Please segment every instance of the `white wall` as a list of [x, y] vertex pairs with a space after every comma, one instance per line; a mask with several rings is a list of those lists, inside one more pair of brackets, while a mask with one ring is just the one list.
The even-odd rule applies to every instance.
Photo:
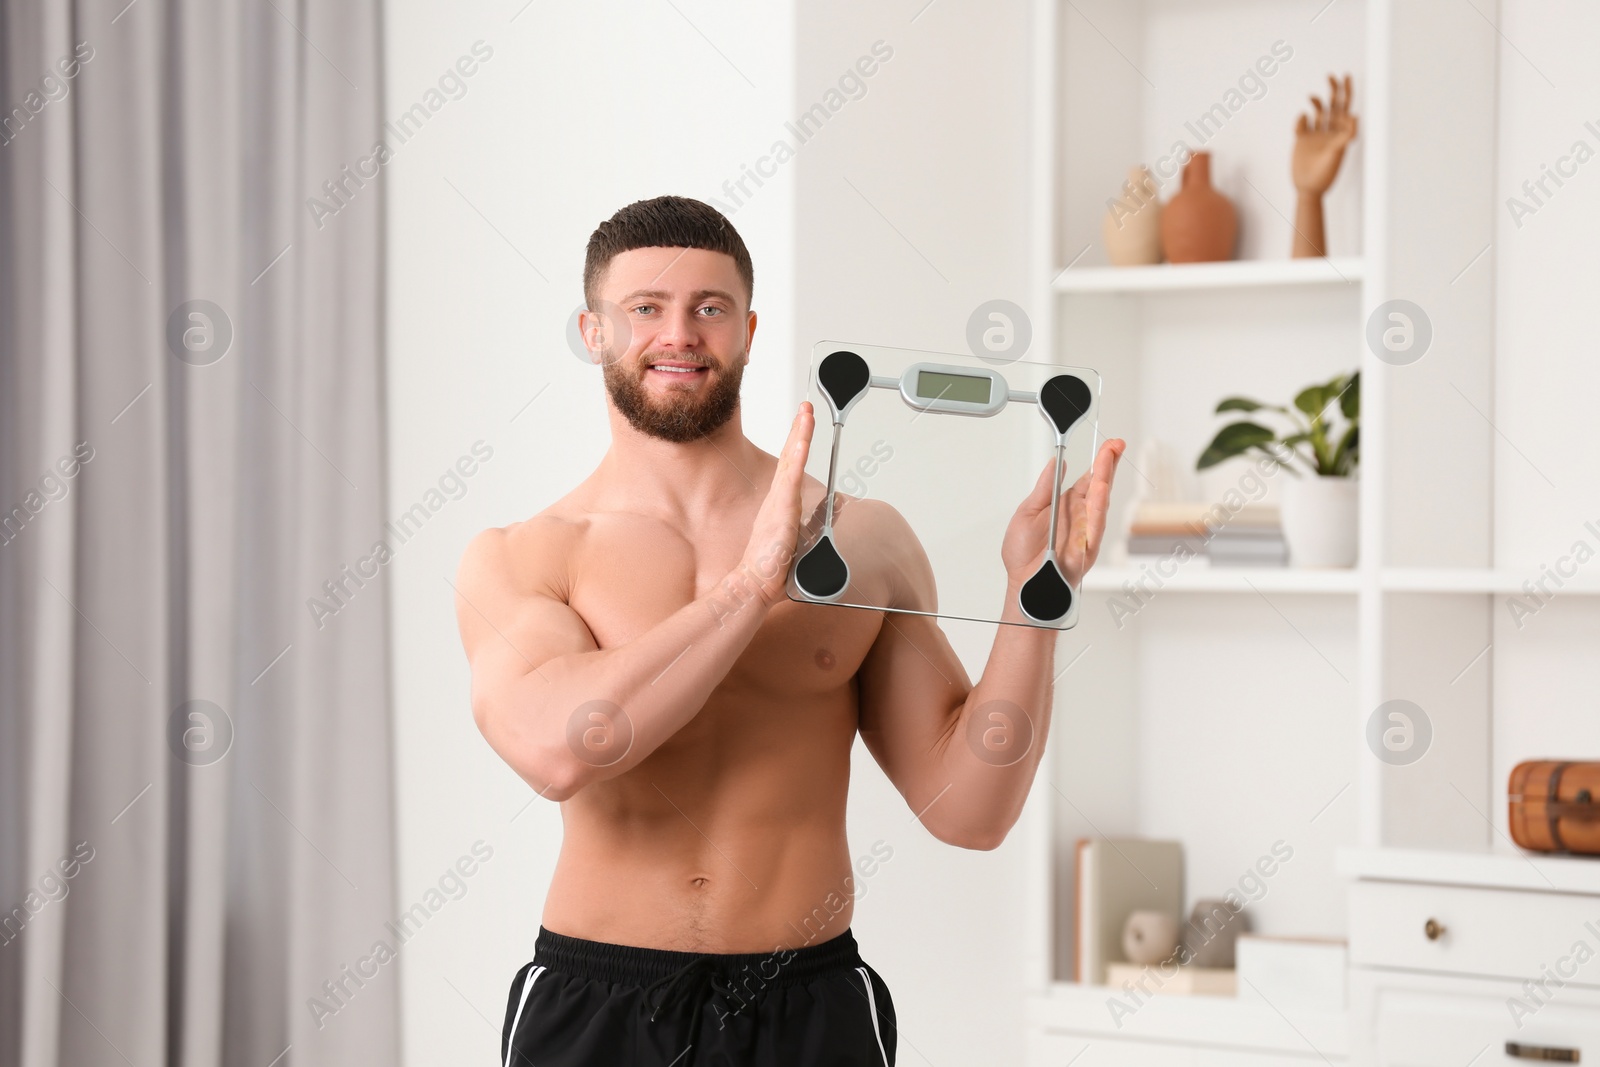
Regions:
[[[510, 979], [530, 955], [561, 834], [557, 807], [529, 800], [529, 791], [482, 741], [469, 714], [467, 669], [457, 635], [451, 586], [460, 553], [476, 530], [521, 519], [545, 507], [590, 471], [609, 443], [599, 371], [570, 354], [564, 330], [580, 299], [584, 246], [595, 225], [628, 202], [669, 192], [709, 199], [766, 149], [791, 112], [793, 35], [787, 4], [753, 8], [726, 0], [674, 0], [674, 4], [584, 3], [395, 0], [387, 6], [386, 113], [397, 118], [480, 40], [493, 52], [466, 82], [467, 94], [444, 104], [388, 164], [390, 499], [395, 514], [416, 502], [475, 441], [484, 441], [494, 454], [398, 553], [392, 565], [401, 909], [412, 903], [480, 838], [494, 855], [400, 952], [406, 1059], [411, 1064], [490, 1062], [495, 1058]], [[731, 216], [754, 256], [759, 327], [744, 381], [744, 429], [761, 448], [778, 449], [794, 404], [793, 169], [778, 174]]]
[[[1577, 580], [1600, 580], [1600, 535], [1585, 525], [1600, 527], [1600, 444], [1592, 402], [1600, 390], [1595, 338], [1600, 332], [1600, 261], [1595, 254], [1595, 236], [1600, 233], [1600, 72], [1592, 61], [1600, 42], [1600, 9], [1577, 0], [1500, 0], [1498, 229], [1492, 254], [1496, 271], [1496, 371], [1495, 562], [1535, 580], [1583, 541], [1596, 557], [1578, 568]], [[1562, 593], [1553, 581], [1546, 585], [1556, 596], [1518, 627], [1502, 595], [1494, 614], [1496, 731], [1491, 786], [1502, 796], [1511, 767], [1523, 758], [1600, 758], [1600, 721], [1595, 694], [1600, 691], [1600, 598]], [[1520, 187], [1573, 153], [1581, 140], [1592, 157], [1559, 187], [1548, 180], [1538, 205]], [[1513, 197], [1536, 210], [1515, 220], [1505, 201]], [[1496, 825], [1505, 833], [1504, 803], [1496, 805]]]
[[[866, 82], [866, 94], [842, 107], [797, 157], [797, 347], [825, 339], [965, 353], [967, 320], [977, 305], [997, 297], [1029, 306], [1029, 7], [1021, 1], [981, 5], [919, 0], [891, 5], [860, 5], [841, 0], [813, 0], [799, 7], [797, 110], [809, 108], [879, 40], [894, 53]], [[901, 1035], [901, 1064], [1020, 1063], [1026, 957], [1024, 832], [1018, 831], [993, 853], [964, 852], [938, 843], [923, 829], [862, 746], [857, 745], [850, 812], [851, 847], [859, 852], [881, 837], [896, 850], [858, 907], [853, 925], [864, 952], [895, 992]], [[974, 681], [980, 675], [994, 626], [943, 622]]]

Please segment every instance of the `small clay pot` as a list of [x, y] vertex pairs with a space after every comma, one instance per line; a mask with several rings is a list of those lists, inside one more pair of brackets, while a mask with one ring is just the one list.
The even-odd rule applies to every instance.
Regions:
[[1103, 241], [1110, 261], [1114, 266], [1152, 265], [1161, 262], [1161, 242], [1160, 221], [1162, 210], [1157, 186], [1148, 169], [1141, 164], [1130, 168], [1128, 180], [1119, 195], [1109, 202], [1102, 226]]
[[1179, 939], [1179, 924], [1177, 918], [1163, 911], [1139, 910], [1131, 913], [1126, 920], [1122, 937], [1122, 947], [1128, 961], [1135, 964], [1146, 965], [1156, 964], [1172, 956], [1177, 947]]
[[1228, 260], [1233, 258], [1238, 229], [1236, 209], [1227, 198], [1212, 187], [1210, 175], [1210, 152], [1196, 152], [1184, 167], [1180, 191], [1163, 207], [1160, 220], [1161, 240], [1166, 259], [1174, 264]]
[[1222, 899], [1201, 899], [1194, 905], [1187, 926], [1183, 932], [1185, 964], [1203, 968], [1232, 968], [1235, 963], [1235, 944], [1239, 933], [1250, 930], [1248, 916], [1243, 910], [1235, 911], [1228, 902]]

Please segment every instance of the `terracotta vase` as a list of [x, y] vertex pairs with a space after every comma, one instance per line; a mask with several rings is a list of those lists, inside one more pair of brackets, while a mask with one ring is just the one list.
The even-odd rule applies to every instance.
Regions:
[[1117, 266], [1158, 264], [1161, 260], [1161, 218], [1162, 208], [1156, 183], [1145, 165], [1130, 167], [1128, 179], [1118, 196], [1109, 202], [1102, 226], [1103, 240], [1110, 262]]
[[1167, 260], [1173, 263], [1205, 262], [1232, 259], [1237, 235], [1237, 213], [1230, 201], [1212, 187], [1210, 179], [1210, 153], [1197, 151], [1185, 166], [1180, 190], [1163, 208], [1160, 222], [1162, 245]]

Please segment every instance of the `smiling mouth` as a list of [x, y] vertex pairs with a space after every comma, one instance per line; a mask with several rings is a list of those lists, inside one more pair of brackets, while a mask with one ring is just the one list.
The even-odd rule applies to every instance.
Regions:
[[704, 374], [710, 369], [707, 365], [691, 364], [681, 361], [668, 361], [649, 365], [646, 370], [668, 377], [679, 379], [686, 379]]

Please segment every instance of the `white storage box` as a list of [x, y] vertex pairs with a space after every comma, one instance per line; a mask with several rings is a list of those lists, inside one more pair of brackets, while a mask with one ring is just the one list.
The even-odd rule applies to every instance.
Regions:
[[1346, 1004], [1347, 942], [1333, 939], [1274, 937], [1241, 932], [1236, 945], [1236, 964], [1239, 998], [1267, 1003], [1280, 1010], [1343, 1010]]

